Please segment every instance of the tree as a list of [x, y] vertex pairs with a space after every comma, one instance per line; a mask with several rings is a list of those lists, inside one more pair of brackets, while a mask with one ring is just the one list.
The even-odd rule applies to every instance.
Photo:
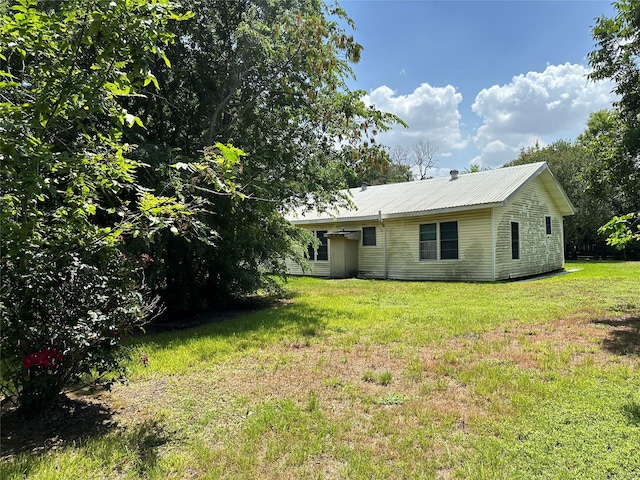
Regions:
[[412, 146], [413, 160], [413, 166], [418, 169], [417, 176], [417, 180], [423, 180], [429, 178], [428, 174], [431, 168], [435, 166], [436, 161], [434, 157], [438, 150], [438, 147], [427, 141], [420, 140]]
[[476, 163], [472, 164], [467, 168], [461, 172], [462, 174], [473, 173], [492, 170], [491, 169], [491, 168], [487, 166], [480, 165], [480, 164]]
[[386, 147], [381, 147], [373, 146], [366, 149], [356, 149], [348, 147], [344, 148], [342, 152], [345, 164], [345, 175], [347, 187], [351, 188], [360, 187], [362, 184], [375, 185], [413, 181], [413, 175], [408, 165], [392, 161]]
[[[17, 397], [23, 408], [37, 410], [48, 407], [65, 389], [95, 381], [112, 382], [122, 371], [121, 339], [155, 313], [158, 300], [146, 294], [143, 279], [153, 260], [147, 253], [133, 255], [132, 243], [142, 244], [163, 228], [177, 231], [191, 217], [186, 204], [142, 187], [139, 180], [146, 166], [131, 158], [131, 148], [122, 138], [127, 129], [143, 122], [123, 106], [122, 97], [136, 95], [136, 88], [157, 83], [153, 68], [156, 57], [168, 64], [164, 51], [174, 37], [166, 28], [171, 21], [184, 19], [169, 1], [115, 0], [107, 2], [64, 0], [53, 3], [30, 0], [16, 0], [2, 18], [0, 26], [0, 146], [2, 251], [0, 257], [2, 379], [0, 391], [5, 398]], [[184, 166], [174, 175], [173, 191], [181, 195], [185, 179], [179, 175], [186, 170], [190, 186], [202, 180], [205, 171], [220, 190], [231, 185], [229, 173], [240, 152], [220, 144], [221, 153], [201, 156], [199, 162]]]
[[[640, 212], [640, 62], [640, 4], [634, 0], [619, 0], [613, 4], [617, 11], [615, 18], [599, 17], [591, 31], [597, 47], [589, 54], [589, 61], [593, 70], [589, 77], [594, 80], [610, 79], [615, 82], [614, 92], [619, 95], [620, 100], [615, 102], [616, 112], [609, 114], [602, 113], [592, 118], [592, 125], [597, 131], [589, 131], [587, 140], [594, 153], [598, 155], [598, 180], [595, 186], [601, 186], [603, 182], [626, 192], [625, 212], [616, 212], [616, 215]], [[622, 245], [629, 242], [619, 243], [614, 237], [609, 237], [612, 244]]]
[[404, 147], [396, 145], [390, 149], [390, 156], [394, 163], [408, 166], [413, 173], [414, 178], [418, 180], [423, 180], [429, 178], [429, 171], [435, 166], [436, 162], [435, 155], [438, 151], [438, 147], [428, 141], [420, 140], [410, 147]]
[[159, 72], [157, 79], [162, 88], [161, 96], [149, 91], [144, 98], [131, 98], [132, 110], [139, 111], [147, 130], [138, 129], [127, 138], [139, 146], [136, 157], [154, 167], [159, 174], [146, 180], [151, 188], [161, 184], [166, 166], [182, 158], [188, 161], [211, 142], [230, 142], [248, 153], [235, 174], [246, 200], [239, 203], [218, 195], [200, 191], [211, 204], [210, 212], [199, 216], [211, 234], [206, 238], [185, 240], [165, 233], [154, 245], [154, 255], [163, 261], [155, 263], [158, 289], [176, 314], [206, 309], [273, 285], [273, 274], [286, 274], [284, 259], [296, 251], [296, 245], [308, 241], [301, 231], [284, 220], [282, 213], [297, 207], [323, 208], [345, 199], [338, 193], [345, 184], [345, 162], [343, 152], [348, 148], [363, 160], [372, 158], [376, 134], [398, 119], [364, 104], [364, 91], [348, 91], [345, 81], [351, 73], [350, 63], [358, 60], [362, 47], [340, 26], [351, 22], [340, 7], [328, 7], [322, 0], [248, 1], [213, 0], [206, 2], [186, 2], [195, 15], [189, 20], [172, 26], [176, 41], [165, 50], [173, 69]]

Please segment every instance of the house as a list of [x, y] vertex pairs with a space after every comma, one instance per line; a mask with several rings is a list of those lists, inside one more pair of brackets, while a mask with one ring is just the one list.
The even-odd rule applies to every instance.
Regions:
[[329, 212], [292, 213], [287, 217], [293, 224], [312, 231], [321, 244], [308, 250], [310, 271], [305, 271], [292, 261], [287, 264], [290, 273], [335, 278], [357, 277], [366, 278], [415, 280], [496, 281], [546, 273], [564, 268], [563, 216], [574, 214], [574, 208], [545, 162], [459, 175], [452, 169], [450, 177], [375, 186], [364, 186], [348, 191], [354, 206]]

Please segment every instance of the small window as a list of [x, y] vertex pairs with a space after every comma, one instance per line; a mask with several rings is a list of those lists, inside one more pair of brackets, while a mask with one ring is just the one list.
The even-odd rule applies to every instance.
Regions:
[[362, 227], [362, 246], [376, 246], [376, 227]]
[[515, 222], [511, 222], [511, 241], [512, 255], [512, 259], [519, 259], [519, 223]]
[[437, 260], [437, 248], [436, 225], [435, 223], [432, 224], [426, 224], [420, 225], [419, 242], [419, 260]]
[[313, 244], [308, 245], [307, 257], [311, 260], [316, 260], [320, 261], [324, 260], [328, 260], [328, 239], [324, 236], [328, 231], [317, 231], [313, 233], [318, 239], [320, 243], [316, 251]]
[[545, 218], [546, 228], [546, 233], [547, 235], [551, 235], [552, 232], [551, 227], [551, 218], [550, 216], [546, 216]]
[[452, 222], [446, 222], [440, 223], [440, 251], [441, 249], [440, 258], [443, 259], [458, 259], [458, 224], [457, 220]]

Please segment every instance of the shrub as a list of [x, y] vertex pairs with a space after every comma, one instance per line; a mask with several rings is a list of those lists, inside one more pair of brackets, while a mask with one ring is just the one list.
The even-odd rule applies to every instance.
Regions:
[[8, 268], [2, 279], [4, 309], [2, 335], [2, 394], [6, 397], [16, 397], [26, 410], [40, 410], [53, 403], [60, 393], [77, 386], [98, 383], [108, 386], [124, 374], [123, 358], [119, 348], [124, 337], [140, 326], [155, 308], [155, 301], [145, 298], [138, 272], [144, 267], [136, 265], [115, 248], [95, 254], [87, 254], [84, 258], [76, 252], [70, 252], [58, 258], [50, 258], [44, 253], [35, 257], [27, 273], [21, 275], [17, 269]]

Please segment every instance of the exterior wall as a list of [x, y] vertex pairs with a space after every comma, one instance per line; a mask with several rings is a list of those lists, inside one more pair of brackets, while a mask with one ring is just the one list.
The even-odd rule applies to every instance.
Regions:
[[376, 227], [376, 246], [363, 246], [362, 239], [359, 243], [358, 250], [358, 276], [361, 278], [384, 278], [384, 230], [382, 226], [379, 222], [367, 222], [350, 227], [356, 228], [369, 227]]
[[[358, 245], [358, 277], [363, 278], [384, 278], [385, 274], [385, 229], [387, 242], [387, 279], [414, 280], [493, 281], [493, 261], [491, 229], [491, 209], [485, 209], [453, 214], [387, 219], [384, 222], [385, 227], [374, 221], [361, 223], [337, 221], [328, 225], [304, 225], [308, 230], [338, 230], [343, 227], [347, 230], [357, 230], [363, 227], [376, 227], [376, 246], [362, 246], [362, 238]], [[421, 224], [458, 221], [458, 260], [419, 260], [419, 232]], [[329, 276], [329, 261], [310, 262], [312, 270], [306, 274], [316, 276]], [[291, 263], [290, 274], [304, 274], [300, 268]], [[331, 239], [329, 239], [329, 258], [331, 259]], [[440, 247], [438, 228], [438, 259]]]
[[[291, 275], [306, 275], [322, 277], [330, 277], [331, 241], [329, 237], [328, 242], [328, 260], [314, 261], [309, 261], [309, 270], [303, 272], [302, 268], [293, 261], [287, 258], [286, 263], [288, 270]], [[321, 224], [316, 225], [305, 225], [304, 228], [311, 231], [320, 230], [322, 231], [335, 229], [333, 225]]]
[[[515, 278], [544, 273], [564, 268], [564, 260], [563, 217], [544, 185], [538, 177], [522, 187], [512, 199], [503, 207], [499, 207], [494, 210], [494, 233], [496, 241], [496, 280]], [[511, 242], [511, 222], [519, 222], [520, 257], [517, 261], [512, 259]], [[551, 217], [551, 235], [546, 235], [545, 216]]]
[[[491, 233], [491, 209], [421, 217], [410, 217], [402, 219], [384, 221], [387, 227], [388, 279], [415, 280], [493, 281], [493, 265]], [[458, 260], [419, 260], [419, 229], [421, 224], [458, 221]], [[440, 233], [438, 228], [437, 246], [440, 259]]]

